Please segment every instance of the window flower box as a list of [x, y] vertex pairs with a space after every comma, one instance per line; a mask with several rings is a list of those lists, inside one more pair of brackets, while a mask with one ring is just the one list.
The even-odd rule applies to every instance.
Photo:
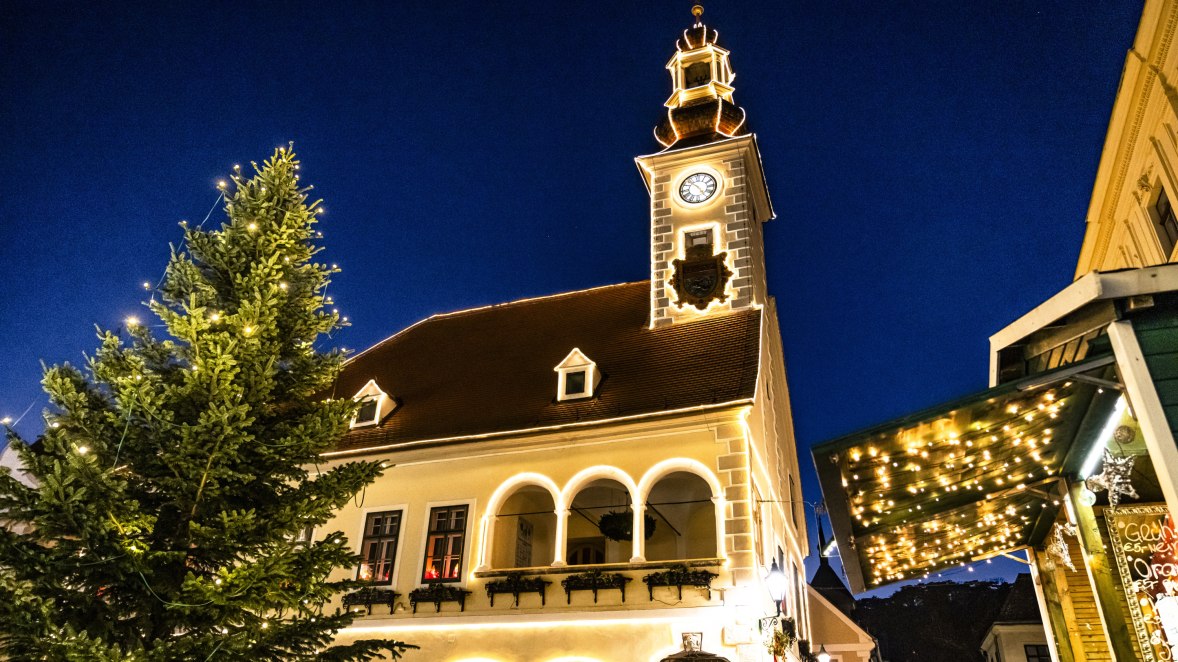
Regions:
[[344, 595], [342, 599], [342, 604], [345, 609], [356, 606], [366, 606], [368, 616], [372, 614], [372, 605], [377, 604], [383, 604], [388, 606], [391, 614], [394, 610], [396, 600], [401, 594], [392, 590], [370, 587], [366, 587]]
[[625, 600], [625, 591], [626, 585], [632, 579], [619, 573], [604, 573], [600, 571], [591, 571], [572, 575], [560, 582], [566, 593], [566, 602], [571, 604], [571, 592], [581, 590], [588, 590], [593, 591], [594, 603], [597, 604], [598, 592], [602, 590], [615, 589], [620, 590], [623, 604]]
[[464, 611], [465, 601], [471, 591], [452, 586], [441, 584], [433, 584], [428, 586], [415, 589], [409, 593], [409, 597], [413, 613], [417, 612], [418, 603], [431, 602], [435, 604], [436, 612], [440, 612], [441, 604], [445, 602], [458, 602], [460, 606], [460, 611]]
[[488, 582], [485, 587], [491, 606], [494, 607], [494, 598], [496, 594], [511, 594], [514, 598], [513, 606], [518, 608], [520, 595], [524, 593], [536, 593], [540, 595], [542, 607], [546, 605], [546, 588], [552, 583], [535, 576], [530, 577], [518, 572], [512, 572], [505, 579]]
[[682, 601], [682, 590], [684, 586], [696, 587], [705, 591], [709, 601], [711, 597], [711, 582], [719, 574], [705, 570], [690, 569], [685, 565], [677, 565], [665, 571], [648, 574], [642, 579], [648, 588], [649, 599], [653, 601], [653, 591], [655, 587], [675, 587], [678, 591], [678, 598]]

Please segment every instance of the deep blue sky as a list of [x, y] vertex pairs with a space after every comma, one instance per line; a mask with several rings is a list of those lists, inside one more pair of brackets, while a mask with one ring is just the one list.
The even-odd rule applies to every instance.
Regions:
[[[114, 327], [143, 300], [142, 282], [159, 278], [180, 219], [202, 220], [218, 196], [213, 184], [235, 164], [264, 159], [277, 146], [295, 140], [307, 180], [325, 200], [326, 258], [343, 266], [332, 293], [355, 325], [341, 336], [344, 345], [361, 349], [431, 313], [649, 277], [647, 199], [632, 157], [657, 150], [651, 130], [671, 89], [664, 65], [689, 18], [690, 1], [596, 2], [134, 2], [112, 3], [6, 0], [0, 14], [0, 417], [31, 410], [17, 429], [31, 437], [40, 427], [39, 362], [77, 361], [94, 346], [93, 324]], [[733, 55], [737, 97], [758, 136], [778, 218], [765, 227], [771, 290], [778, 298], [807, 497], [820, 499], [807, 446], [986, 386], [987, 336], [1069, 283], [1082, 237], [1084, 216], [1124, 56], [1132, 41], [1142, 2], [1009, 1], [891, 2], [848, 1], [742, 2], [712, 0], [704, 17]]]

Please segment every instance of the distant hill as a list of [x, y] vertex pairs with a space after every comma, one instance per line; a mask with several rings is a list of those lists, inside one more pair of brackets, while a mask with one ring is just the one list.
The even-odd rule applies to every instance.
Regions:
[[884, 662], [985, 662], [979, 648], [988, 629], [998, 616], [1013, 584], [996, 581], [949, 582], [945, 581], [906, 586], [887, 598], [870, 598], [857, 601], [853, 617], [862, 627], [877, 638]]

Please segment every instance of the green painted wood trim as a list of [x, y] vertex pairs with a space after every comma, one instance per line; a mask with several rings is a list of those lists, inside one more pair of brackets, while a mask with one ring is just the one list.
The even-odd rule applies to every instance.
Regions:
[[1084, 486], [1081, 481], [1070, 485], [1069, 494], [1070, 502], [1076, 517], [1076, 525], [1078, 537], [1086, 553], [1087, 570], [1099, 610], [1102, 615], [1110, 651], [1117, 662], [1131, 662], [1137, 659], [1128, 625], [1130, 617], [1121, 606], [1121, 592], [1116, 583], [1109, 558], [1105, 551], [1098, 520], [1091, 506], [1084, 505], [1081, 496]]

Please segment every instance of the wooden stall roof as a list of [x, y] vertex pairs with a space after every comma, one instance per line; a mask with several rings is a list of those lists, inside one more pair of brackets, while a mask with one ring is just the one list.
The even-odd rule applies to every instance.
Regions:
[[1061, 504], [1060, 477], [1076, 473], [1107, 422], [1120, 392], [1086, 380], [1095, 373], [1106, 378], [1113, 357], [1106, 355], [981, 392], [815, 446], [812, 452], [849, 584], [857, 593], [1041, 542], [1047, 534]]

